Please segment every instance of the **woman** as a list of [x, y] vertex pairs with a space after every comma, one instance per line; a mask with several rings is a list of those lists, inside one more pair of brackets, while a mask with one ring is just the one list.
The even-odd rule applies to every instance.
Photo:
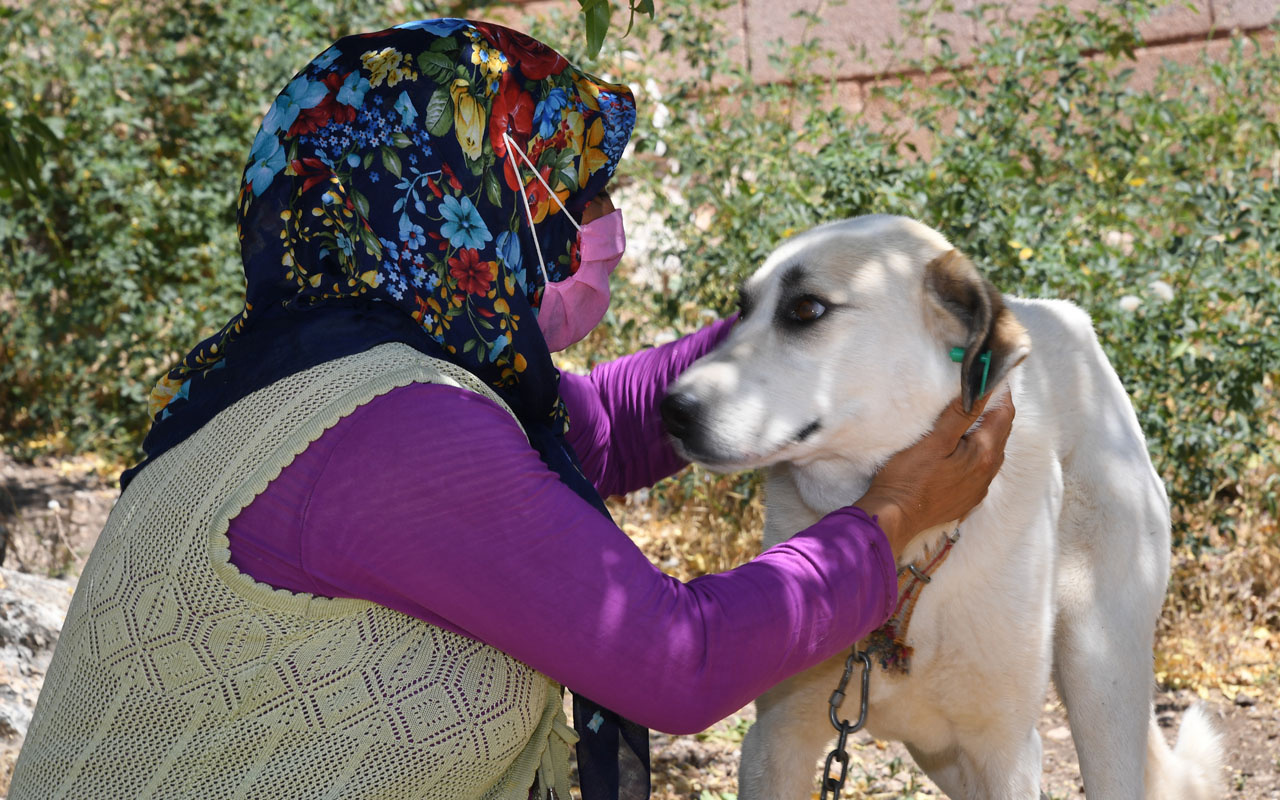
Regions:
[[[537, 41], [498, 26], [444, 18], [342, 39], [290, 81], [265, 114], [240, 191], [239, 226], [247, 284], [244, 311], [194, 350], [156, 387], [155, 423], [81, 579], [11, 789], [10, 798], [117, 797], [569, 798], [567, 746], [577, 740], [583, 797], [644, 797], [648, 790], [644, 731], [623, 718], [674, 732], [698, 731], [784, 677], [834, 655], [881, 623], [896, 599], [894, 557], [917, 531], [963, 514], [980, 500], [999, 463], [1011, 412], [995, 412], [977, 433], [961, 438], [975, 418], [952, 409], [929, 438], [890, 462], [864, 497], [741, 568], [682, 584], [656, 571], [609, 518], [599, 497], [649, 485], [683, 466], [663, 437], [656, 406], [670, 380], [727, 334], [729, 321], [577, 377], [556, 371], [550, 353], [579, 339], [599, 321], [608, 303], [608, 276], [624, 250], [621, 217], [604, 194], [636, 118], [629, 89], [597, 81]], [[576, 692], [577, 733], [562, 721], [561, 685]]]

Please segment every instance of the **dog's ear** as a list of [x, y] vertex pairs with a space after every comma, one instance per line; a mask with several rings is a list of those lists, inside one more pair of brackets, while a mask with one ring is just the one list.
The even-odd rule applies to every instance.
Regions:
[[[1031, 343], [1027, 331], [1004, 305], [1000, 292], [982, 276], [967, 258], [954, 249], [935, 258], [925, 268], [925, 299], [936, 312], [948, 346], [960, 345], [964, 352], [961, 373], [961, 393], [965, 410], [969, 412], [980, 395], [985, 370], [987, 388], [993, 387], [1030, 353]], [[981, 361], [980, 356], [987, 351], [991, 353], [989, 367]]]

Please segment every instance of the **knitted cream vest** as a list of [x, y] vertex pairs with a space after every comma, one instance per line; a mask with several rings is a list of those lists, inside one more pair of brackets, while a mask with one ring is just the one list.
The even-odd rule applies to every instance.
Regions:
[[577, 736], [564, 722], [559, 687], [549, 679], [493, 648], [362, 599], [332, 599], [274, 589], [239, 572], [229, 561], [227, 525], [292, 459], [338, 420], [378, 395], [412, 382], [449, 383], [503, 402], [469, 373], [399, 344], [388, 344], [290, 376], [240, 400], [141, 472], [117, 502], [80, 579], [13, 778], [10, 800], [183, 798], [289, 800], [527, 800], [535, 778], [564, 800], [568, 798], [568, 747]]

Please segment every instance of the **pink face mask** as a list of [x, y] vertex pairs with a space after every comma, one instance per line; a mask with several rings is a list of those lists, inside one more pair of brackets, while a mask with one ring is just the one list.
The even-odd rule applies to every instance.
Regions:
[[[602, 320], [611, 300], [609, 277], [620, 261], [625, 249], [625, 238], [621, 210], [616, 210], [580, 227], [528, 159], [527, 155], [504, 133], [504, 139], [508, 152], [518, 154], [579, 232], [580, 265], [576, 273], [559, 282], [550, 282], [536, 234], [532, 236], [544, 281], [543, 295], [537, 317], [538, 325], [551, 352], [560, 351], [581, 340]], [[521, 191], [531, 231], [534, 225], [526, 191]], [[518, 176], [522, 174], [518, 160], [513, 163]]]

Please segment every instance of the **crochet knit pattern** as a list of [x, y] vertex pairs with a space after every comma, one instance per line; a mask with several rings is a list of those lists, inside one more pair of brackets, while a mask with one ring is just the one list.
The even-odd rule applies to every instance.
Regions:
[[324, 598], [274, 589], [239, 572], [229, 561], [227, 525], [292, 459], [338, 420], [375, 396], [412, 382], [448, 383], [500, 400], [471, 374], [400, 344], [388, 344], [287, 377], [237, 402], [141, 472], [117, 503], [81, 577], [9, 791], [11, 800], [183, 798], [342, 798], [352, 800], [526, 800], [535, 781], [568, 799], [568, 747], [577, 735], [564, 723], [558, 684], [491, 647], [364, 600]]

